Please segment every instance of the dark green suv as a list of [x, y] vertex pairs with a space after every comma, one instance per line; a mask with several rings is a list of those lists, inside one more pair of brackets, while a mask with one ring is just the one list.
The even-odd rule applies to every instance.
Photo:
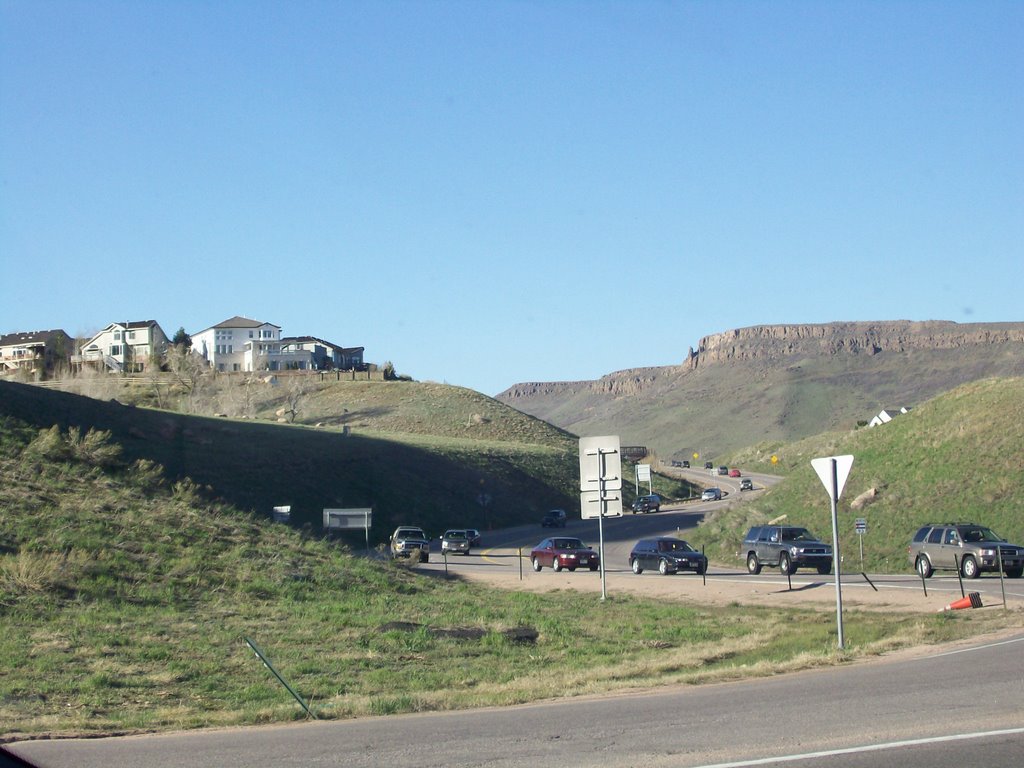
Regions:
[[935, 570], [958, 570], [966, 578], [977, 578], [983, 572], [999, 572], [1000, 566], [1009, 578], [1020, 578], [1024, 572], [1024, 547], [1009, 544], [989, 528], [975, 523], [952, 522], [923, 525], [915, 534], [908, 548], [909, 561], [922, 577], [929, 578]]

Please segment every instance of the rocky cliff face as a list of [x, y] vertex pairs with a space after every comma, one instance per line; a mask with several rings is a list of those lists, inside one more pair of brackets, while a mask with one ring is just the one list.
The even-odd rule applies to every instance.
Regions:
[[987, 323], [961, 324], [950, 321], [885, 321], [792, 325], [768, 325], [743, 328], [710, 335], [701, 339], [696, 350], [692, 348], [679, 366], [625, 370], [609, 374], [595, 381], [538, 383], [519, 383], [497, 396], [500, 401], [513, 402], [520, 399], [582, 393], [609, 396], [634, 395], [649, 389], [665, 377], [679, 377], [703, 367], [739, 362], [761, 362], [767, 365], [776, 365], [788, 358], [875, 355], [882, 353], [904, 353], [920, 350], [936, 351], [1000, 345], [1020, 345], [1024, 356], [1024, 323]]

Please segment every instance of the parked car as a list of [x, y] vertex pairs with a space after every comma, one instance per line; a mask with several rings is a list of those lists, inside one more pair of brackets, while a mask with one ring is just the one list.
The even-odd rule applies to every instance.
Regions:
[[690, 461], [688, 460], [683, 460], [681, 463], [683, 468], [690, 468]]
[[704, 554], [692, 547], [688, 542], [673, 537], [659, 537], [651, 539], [640, 539], [633, 547], [629, 555], [629, 566], [635, 574], [640, 574], [646, 569], [656, 569], [663, 575], [676, 573], [682, 570], [689, 570], [701, 575], [707, 570], [707, 560]]
[[442, 537], [441, 542], [442, 553], [460, 553], [465, 555], [469, 554], [471, 546], [469, 535], [465, 529], [452, 529], [446, 531]]
[[389, 548], [392, 558], [402, 558], [409, 559], [416, 557], [422, 562], [429, 562], [429, 552], [430, 548], [429, 539], [422, 528], [410, 526], [398, 526], [390, 538]]
[[748, 572], [752, 574], [760, 573], [764, 565], [777, 566], [784, 575], [794, 573], [801, 567], [814, 567], [820, 575], [828, 574], [832, 566], [832, 546], [820, 541], [805, 528], [790, 526], [754, 526], [748, 532], [743, 542]]
[[637, 497], [632, 504], [632, 512], [635, 514], [639, 513], [654, 512], [660, 511], [660, 497], [656, 494]]
[[472, 547], [478, 547], [482, 545], [482, 536], [479, 530], [471, 528], [466, 530], [467, 536], [468, 536]]
[[728, 476], [732, 478], [737, 478], [741, 477], [741, 472], [738, 468], [729, 469]]
[[541, 521], [541, 527], [558, 527], [565, 528], [567, 521], [567, 519], [565, 511], [560, 509], [553, 509], [544, 515]]
[[704, 490], [701, 496], [701, 501], [707, 501], [722, 500], [722, 492], [720, 488], [712, 487]]
[[958, 566], [964, 578], [977, 578], [983, 572], [999, 572], [1001, 558], [1002, 568], [1009, 578], [1020, 578], [1024, 572], [1024, 547], [1010, 544], [987, 527], [973, 523], [954, 522], [923, 525], [914, 535], [908, 549], [909, 561], [922, 577], [929, 578], [935, 570], [956, 570]]
[[754, 489], [753, 485], [753, 481], [749, 478], [742, 478], [740, 484], [740, 491], [746, 491]]
[[544, 567], [550, 567], [557, 572], [564, 568], [574, 572], [577, 567], [585, 567], [592, 571], [598, 570], [599, 564], [599, 555], [578, 538], [558, 537], [543, 539], [531, 552], [530, 556], [533, 569], [538, 572]]
[[717, 468], [717, 474], [721, 476], [727, 476], [729, 473], [729, 467], [722, 465]]

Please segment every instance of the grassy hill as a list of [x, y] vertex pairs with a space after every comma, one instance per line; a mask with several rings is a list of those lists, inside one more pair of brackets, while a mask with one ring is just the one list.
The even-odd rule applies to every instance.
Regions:
[[[750, 336], [722, 334], [714, 351], [700, 350], [689, 364], [608, 373], [598, 381], [515, 385], [496, 399], [578, 434], [620, 434], [624, 444], [647, 445], [663, 460], [690, 458], [694, 451], [713, 461], [729, 452], [766, 441], [788, 443], [832, 430], [852, 428], [860, 421], [867, 422], [883, 408], [912, 407], [963, 384], [987, 378], [1024, 376], [1024, 344], [1017, 340], [994, 340], [1005, 330], [1001, 324], [943, 325], [939, 333], [928, 324], [898, 323], [884, 339], [875, 339], [882, 351], [865, 351], [872, 345], [859, 336], [870, 328], [853, 333], [842, 324], [804, 327], [812, 338], [773, 339], [769, 329], [750, 329]], [[974, 335], [959, 338], [965, 327]], [[1021, 324], [1008, 324], [1019, 331]]]
[[[344, 446], [351, 444], [381, 460], [425, 460], [439, 472], [453, 473], [445, 452], [431, 460], [420, 443], [388, 447], [379, 439], [322, 435], [308, 428], [197, 419], [6, 385], [0, 388], [0, 637], [0, 739], [106, 734], [284, 721], [306, 716], [251, 652], [244, 639], [253, 639], [319, 716], [329, 718], [500, 705], [648, 686], [726, 680], [835, 663], [911, 644], [949, 639], [1006, 624], [1001, 613], [976, 618], [868, 614], [847, 625], [847, 652], [836, 652], [832, 625], [813, 610], [785, 613], [770, 608], [674, 605], [622, 595], [604, 602], [571, 591], [546, 594], [505, 592], [421, 573], [391, 561], [351, 556], [345, 546], [278, 524], [219, 499], [210, 491], [155, 464], [160, 426], [167, 426], [171, 460], [198, 461], [181, 455], [195, 449], [224, 472], [262, 461], [261, 452], [295, 460], [297, 472], [311, 456], [298, 437], [307, 437], [318, 450], [342, 454], [331, 471], [367, 470]], [[494, 453], [506, 452], [509, 466], [522, 473], [531, 453], [494, 442]], [[558, 449], [538, 445], [536, 462], [556, 464]], [[436, 439], [444, 451], [470, 451], [462, 442]], [[432, 494], [440, 487], [428, 479], [409, 478]], [[237, 441], [257, 443], [250, 451], [233, 445]], [[100, 422], [122, 432], [98, 431]], [[247, 496], [238, 487], [223, 496]], [[120, 442], [133, 428], [141, 434]]]
[[0, 414], [14, 417], [40, 428], [52, 427], [108, 430], [128, 461], [145, 459], [161, 466], [168, 481], [190, 479], [208, 496], [269, 517], [273, 506], [291, 505], [293, 525], [320, 532], [323, 507], [373, 507], [373, 543], [384, 541], [397, 524], [419, 524], [435, 534], [449, 525], [485, 528], [536, 521], [550, 507], [578, 507], [578, 445], [573, 436], [468, 389], [407, 382], [323, 382], [307, 394], [294, 424], [277, 424], [276, 411], [282, 407], [283, 392], [262, 399], [252, 419], [203, 417], [122, 404], [145, 399], [146, 387], [123, 385], [114, 399], [102, 400], [10, 382], [0, 382]]
[[[1024, 543], [1024, 377], [976, 381], [936, 397], [882, 426], [830, 432], [791, 443], [768, 442], [729, 455], [727, 463], [752, 471], [786, 474], [786, 480], [757, 500], [708, 518], [693, 538], [706, 546], [710, 557], [741, 566], [740, 541], [748, 526], [786, 515], [789, 523], [806, 526], [828, 541], [832, 537], [829, 498], [809, 462], [816, 457], [851, 454], [855, 460], [839, 505], [840, 536], [847, 569], [860, 570], [859, 547], [854, 529], [855, 518], [865, 518], [869, 527], [864, 537], [865, 568], [891, 572], [910, 571], [905, 550], [913, 533], [923, 522], [968, 520], [986, 524], [1012, 542]], [[850, 508], [856, 498], [874, 491], [871, 502], [859, 509]], [[775, 466], [770, 461], [772, 454], [780, 459]]]

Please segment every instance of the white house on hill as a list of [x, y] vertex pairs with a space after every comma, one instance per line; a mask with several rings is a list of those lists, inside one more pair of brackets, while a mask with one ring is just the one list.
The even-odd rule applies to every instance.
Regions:
[[911, 409], [907, 407], [903, 407], [898, 410], [894, 409], [884, 409], [869, 422], [867, 426], [871, 427], [890, 422], [894, 418], [899, 415], [908, 413]]
[[312, 354], [306, 350], [282, 350], [281, 327], [271, 323], [236, 316], [192, 335], [192, 351], [205, 358], [216, 371], [230, 372], [270, 370], [307, 369], [312, 366]]

